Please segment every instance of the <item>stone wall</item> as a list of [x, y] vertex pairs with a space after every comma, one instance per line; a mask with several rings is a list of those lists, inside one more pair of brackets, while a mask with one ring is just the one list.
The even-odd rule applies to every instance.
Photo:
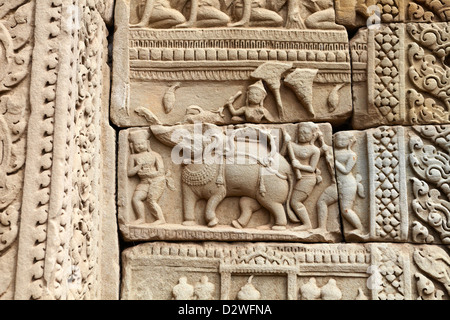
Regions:
[[0, 0], [0, 270], [0, 298], [7, 300], [99, 300], [169, 299], [198, 300], [450, 300], [450, 110], [449, 28], [450, 6], [446, 1], [322, 0], [115, 0]]

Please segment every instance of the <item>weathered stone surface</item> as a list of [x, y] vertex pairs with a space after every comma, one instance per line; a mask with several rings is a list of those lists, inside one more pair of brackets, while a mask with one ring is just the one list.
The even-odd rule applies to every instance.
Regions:
[[337, 201], [337, 191], [334, 177], [331, 129], [329, 124], [306, 123], [282, 125], [245, 125], [221, 127], [209, 124], [183, 125], [169, 127], [159, 126], [121, 130], [119, 140], [118, 178], [119, 192], [119, 224], [124, 238], [128, 240], [200, 240], [247, 241], [265, 240], [323, 242], [333, 242], [341, 240]]
[[360, 29], [355, 37], [351, 41], [351, 49], [353, 72], [354, 113], [352, 121], [354, 129], [362, 129], [386, 124], [390, 125], [399, 124], [407, 125], [424, 124], [441, 124], [449, 123], [449, 76], [447, 55], [449, 43], [447, 39], [450, 31], [448, 23], [408, 23], [406, 24], [381, 24], [368, 29]]
[[371, 26], [381, 23], [408, 22], [450, 22], [450, 4], [446, 1], [414, 0], [397, 0], [393, 1], [387, 0], [335, 0], [336, 22], [349, 28], [353, 28]]
[[166, 1], [141, 1], [119, 0], [116, 4], [116, 29], [114, 41], [114, 68], [111, 109], [113, 122], [122, 127], [151, 125], [156, 124], [173, 125], [179, 123], [188, 123], [194, 120], [217, 124], [244, 123], [267, 123], [313, 121], [344, 122], [351, 115], [351, 73], [347, 33], [344, 27], [336, 24], [332, 1], [320, 1], [313, 5], [306, 1], [269, 1], [257, 4], [247, 0], [231, 2], [225, 1], [199, 2], [199, 7], [187, 12], [185, 6], [190, 1], [179, 1], [178, 6], [173, 7]]
[[448, 125], [434, 126], [425, 126], [403, 127], [399, 126], [374, 128], [363, 131], [343, 131], [335, 135], [335, 148], [336, 172], [345, 239], [349, 241], [384, 241], [446, 244], [450, 244], [450, 234], [448, 230], [449, 216], [449, 203], [448, 178], [450, 154], [448, 147], [448, 134], [450, 129]]
[[108, 18], [107, 10], [111, 11], [112, 1], [66, 1], [0, 0], [0, 222], [0, 264], [2, 272], [0, 280], [0, 298], [5, 299], [117, 299], [119, 292], [119, 256], [114, 197], [115, 148], [115, 132], [109, 125], [109, 107], [110, 71], [108, 66], [107, 31], [103, 17]]
[[235, 244], [215, 243], [184, 244], [157, 242], [143, 244], [124, 250], [123, 255], [122, 299], [144, 299], [167, 300], [173, 299], [194, 300], [220, 299], [225, 300], [389, 300], [397, 299], [404, 300], [448, 300], [450, 295], [448, 279], [450, 268], [450, 257], [444, 247], [426, 245], [416, 246], [405, 244], [314, 244], [272, 243]]

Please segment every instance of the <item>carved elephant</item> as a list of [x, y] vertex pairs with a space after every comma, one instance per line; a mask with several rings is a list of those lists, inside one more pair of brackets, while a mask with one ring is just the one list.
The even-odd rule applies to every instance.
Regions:
[[[241, 213], [239, 218], [232, 223], [233, 227], [241, 228], [246, 226], [253, 212], [257, 211], [261, 207], [267, 209], [274, 219], [273, 230], [285, 230], [289, 218], [294, 221], [298, 221], [291, 209], [289, 204], [293, 186], [293, 171], [287, 160], [279, 152], [275, 152], [271, 154], [271, 161], [277, 166], [270, 165], [260, 158], [254, 158], [254, 162], [246, 164], [239, 163], [215, 162], [209, 164], [204, 162], [198, 163], [189, 162], [184, 164], [181, 175], [184, 217], [183, 225], [195, 225], [195, 208], [198, 201], [206, 200], [205, 216], [207, 225], [211, 228], [219, 223], [216, 215], [216, 210], [219, 204], [227, 197], [240, 197], [240, 205]], [[158, 139], [167, 145], [174, 145], [169, 136], [166, 127], [158, 126], [152, 129]], [[201, 148], [206, 147], [201, 144]]]

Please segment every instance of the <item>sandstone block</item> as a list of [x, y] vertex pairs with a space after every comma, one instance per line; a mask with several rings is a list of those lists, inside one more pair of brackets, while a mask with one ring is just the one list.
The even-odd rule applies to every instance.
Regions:
[[450, 234], [447, 227], [449, 222], [448, 188], [447, 177], [449, 170], [448, 134], [450, 126], [446, 125], [435, 126], [434, 125], [409, 127], [395, 126], [384, 126], [363, 131], [344, 131], [337, 133], [334, 138], [334, 146], [336, 166], [336, 173], [340, 203], [345, 238], [349, 241], [375, 241], [450, 244]]
[[352, 109], [351, 94], [351, 72], [347, 33], [344, 27], [336, 24], [332, 2], [324, 2], [314, 6], [308, 1], [280, 1], [252, 7], [251, 1], [235, 2], [220, 6], [219, 1], [207, 2], [203, 0], [189, 12], [185, 7], [190, 1], [179, 1], [177, 6], [159, 6], [151, 1], [119, 0], [116, 4], [116, 21], [111, 116], [114, 123], [120, 127], [141, 126], [158, 124], [171, 125], [190, 122], [193, 117], [198, 121], [217, 124], [298, 122], [303, 121], [324, 121], [341, 124], [350, 117]]
[[153, 126], [149, 128], [132, 128], [120, 131], [119, 140], [118, 179], [119, 191], [119, 216], [120, 228], [125, 239], [130, 241], [167, 240], [214, 240], [233, 241], [282, 240], [334, 242], [341, 240], [337, 201], [337, 191], [334, 177], [331, 126], [327, 124], [306, 123], [279, 125], [243, 125], [222, 127], [208, 124], [169, 126]]
[[353, 72], [354, 113], [352, 124], [355, 129], [362, 129], [386, 124], [391, 125], [443, 124], [449, 123], [448, 64], [447, 54], [449, 27], [448, 22], [432, 23], [381, 24], [373, 27], [360, 29], [357, 34], [351, 41], [351, 49]]
[[158, 242], [142, 244], [125, 250], [123, 254], [123, 270], [124, 272], [121, 299], [169, 300], [173, 299], [192, 300], [393, 300], [449, 300], [448, 275], [450, 267], [450, 259], [448, 253], [444, 247], [426, 245], [416, 246], [405, 244], [323, 244], [261, 243], [244, 244], [210, 243], [183, 244]]

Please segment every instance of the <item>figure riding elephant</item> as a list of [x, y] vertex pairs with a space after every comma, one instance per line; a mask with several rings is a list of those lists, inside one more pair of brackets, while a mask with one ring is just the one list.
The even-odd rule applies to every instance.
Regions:
[[[233, 226], [239, 228], [245, 227], [249, 221], [252, 213], [263, 207], [268, 210], [274, 219], [273, 230], [285, 230], [288, 222], [287, 215], [293, 221], [298, 221], [289, 206], [289, 198], [292, 192], [293, 182], [293, 171], [287, 160], [275, 150], [268, 150], [268, 157], [260, 157], [250, 152], [241, 152], [234, 150], [234, 156], [242, 157], [247, 162], [243, 163], [236, 158], [231, 161], [195, 161], [191, 158], [186, 158], [184, 162], [181, 175], [184, 217], [183, 225], [195, 225], [195, 206], [199, 200], [206, 200], [205, 216], [208, 227], [213, 227], [219, 222], [216, 216], [216, 207], [227, 197], [240, 197], [239, 203], [241, 211], [240, 217], [232, 222]], [[195, 145], [192, 140], [204, 138], [186, 134], [181, 135], [185, 142], [172, 141], [173, 129], [161, 126], [153, 126], [152, 130], [156, 137], [166, 145], [177, 146]], [[191, 150], [193, 155], [197, 151], [204, 152], [209, 146], [202, 142], [196, 145], [202, 150]], [[252, 148], [252, 144], [260, 144], [254, 141], [245, 141], [243, 145], [243, 150], [248, 150]], [[228, 144], [231, 139], [226, 139]], [[217, 126], [212, 126], [220, 130]]]

